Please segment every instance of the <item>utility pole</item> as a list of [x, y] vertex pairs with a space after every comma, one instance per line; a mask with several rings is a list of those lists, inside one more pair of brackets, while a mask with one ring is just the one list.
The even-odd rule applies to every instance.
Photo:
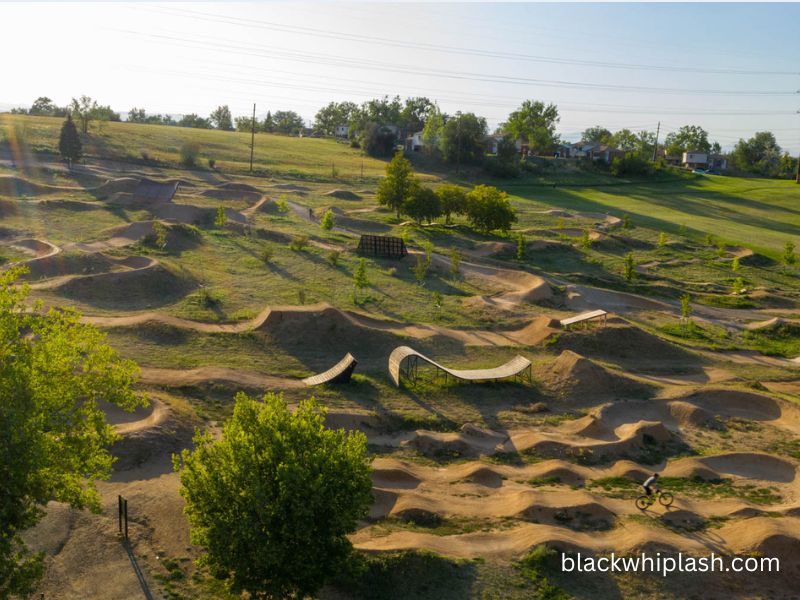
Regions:
[[656, 162], [657, 156], [658, 144], [658, 140], [660, 132], [660, 120], [658, 123], [657, 130], [654, 147], [652, 162]]
[[252, 175], [253, 169], [254, 148], [255, 126], [255, 122], [256, 104], [254, 103], [252, 120], [251, 125], [251, 143], [250, 164], [250, 168], [249, 170]]
[[460, 128], [461, 115], [460, 111], [456, 113], [457, 123], [457, 154], [456, 158], [457, 158], [456, 171], [457, 175], [460, 171], [460, 149], [461, 145]]

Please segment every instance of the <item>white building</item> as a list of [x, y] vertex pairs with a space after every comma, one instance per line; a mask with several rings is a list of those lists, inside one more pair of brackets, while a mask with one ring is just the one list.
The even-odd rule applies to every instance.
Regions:
[[347, 138], [349, 133], [349, 125], [338, 125], [335, 129], [335, 137], [340, 138]]
[[406, 138], [406, 151], [413, 152], [418, 152], [422, 150], [424, 146], [422, 131], [419, 131]]
[[696, 168], [706, 168], [708, 165], [708, 154], [705, 152], [695, 151], [683, 152], [681, 163], [684, 167], [693, 169]]

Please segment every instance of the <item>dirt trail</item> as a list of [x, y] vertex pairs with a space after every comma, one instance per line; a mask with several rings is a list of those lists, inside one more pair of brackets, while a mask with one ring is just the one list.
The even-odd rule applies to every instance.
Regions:
[[272, 376], [251, 370], [208, 366], [184, 370], [163, 368], [142, 368], [140, 380], [145, 384], [160, 385], [174, 387], [189, 386], [219, 382], [229, 383], [249, 388], [268, 389], [288, 389], [305, 387], [302, 380], [283, 377]]

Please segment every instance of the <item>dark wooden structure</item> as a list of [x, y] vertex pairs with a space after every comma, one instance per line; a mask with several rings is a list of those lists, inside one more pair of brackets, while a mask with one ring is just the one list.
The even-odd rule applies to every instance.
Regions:
[[357, 251], [359, 254], [364, 255], [391, 258], [402, 258], [409, 253], [402, 238], [390, 236], [362, 235], [360, 239]]
[[329, 369], [319, 374], [303, 379], [303, 382], [308, 386], [312, 386], [330, 383], [344, 383], [349, 382], [357, 364], [357, 360], [348, 352], [338, 363]]

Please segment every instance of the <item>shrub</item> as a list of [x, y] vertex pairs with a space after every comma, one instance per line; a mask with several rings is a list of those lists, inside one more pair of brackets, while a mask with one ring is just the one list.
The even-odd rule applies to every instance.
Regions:
[[354, 286], [353, 297], [354, 303], [359, 304], [362, 300], [361, 295], [364, 289], [368, 288], [369, 283], [366, 268], [366, 259], [361, 258], [353, 274], [353, 282]]
[[452, 248], [450, 252], [450, 271], [451, 275], [455, 277], [460, 274], [460, 269], [461, 255], [458, 249]]
[[267, 264], [271, 262], [274, 255], [274, 251], [272, 247], [268, 245], [264, 245], [261, 249], [260, 253], [260, 257], [263, 262]]
[[493, 230], [507, 231], [517, 219], [516, 213], [508, 198], [508, 194], [492, 186], [478, 185], [467, 194], [467, 216], [471, 224], [480, 231], [488, 233]]
[[289, 245], [290, 249], [297, 251], [301, 251], [305, 250], [309, 242], [309, 237], [305, 235], [294, 235]]
[[448, 225], [451, 221], [451, 214], [462, 215], [466, 213], [467, 201], [467, 193], [462, 187], [451, 184], [446, 184], [436, 188], [436, 193], [439, 198], [441, 214], [445, 217], [445, 221]]
[[159, 221], [155, 221], [153, 224], [153, 230], [154, 242], [157, 247], [162, 250], [166, 247], [167, 243], [167, 228], [163, 223]]
[[615, 157], [612, 161], [610, 169], [613, 176], [639, 175], [645, 175], [650, 173], [650, 163], [646, 160], [633, 153], [626, 153], [624, 157]]
[[740, 261], [739, 257], [735, 257], [732, 259], [731, 266], [731, 270], [734, 272], [738, 272], [740, 268]]
[[442, 214], [440, 198], [431, 188], [417, 185], [408, 197], [403, 201], [400, 209], [402, 213], [410, 217], [418, 223], [425, 219], [429, 223]]
[[284, 194], [277, 199], [276, 203], [276, 207], [279, 213], [287, 213], [289, 210], [288, 202]]
[[415, 264], [412, 268], [412, 271], [418, 283], [421, 284], [427, 276], [431, 262], [430, 258], [421, 256], [418, 256]]
[[215, 159], [211, 158], [209, 158], [208, 161], [208, 165], [211, 170], [215, 169], [216, 162]]
[[626, 214], [624, 215], [623, 216], [623, 229], [627, 230], [631, 228], [631, 222], [630, 215]]
[[521, 261], [525, 258], [526, 242], [524, 236], [520, 233], [517, 237], [516, 258]]
[[581, 240], [581, 245], [584, 249], [588, 249], [592, 246], [592, 241], [590, 237], [590, 232], [588, 228], [583, 230]]
[[299, 291], [298, 289], [298, 301], [300, 305], [305, 305], [306, 301], [306, 293], [304, 289], [300, 289]]
[[788, 266], [796, 264], [797, 260], [797, 257], [795, 253], [795, 244], [791, 241], [787, 241], [785, 244], [783, 253], [782, 258], [783, 263]]
[[626, 281], [630, 283], [635, 277], [635, 262], [633, 254], [629, 252], [626, 255], [624, 259], [623, 274]]
[[217, 209], [216, 214], [214, 221], [214, 225], [219, 228], [223, 228], [227, 223], [227, 217], [223, 206], [219, 206]]
[[340, 251], [333, 249], [327, 253], [326, 258], [327, 261], [331, 266], [336, 267], [338, 264], [340, 257]]
[[195, 166], [199, 155], [200, 147], [198, 143], [190, 141], [185, 141], [180, 148], [180, 158], [182, 166], [191, 167]]
[[329, 231], [333, 229], [334, 225], [334, 217], [333, 213], [331, 209], [327, 209], [322, 218], [320, 222], [320, 225], [323, 230]]

